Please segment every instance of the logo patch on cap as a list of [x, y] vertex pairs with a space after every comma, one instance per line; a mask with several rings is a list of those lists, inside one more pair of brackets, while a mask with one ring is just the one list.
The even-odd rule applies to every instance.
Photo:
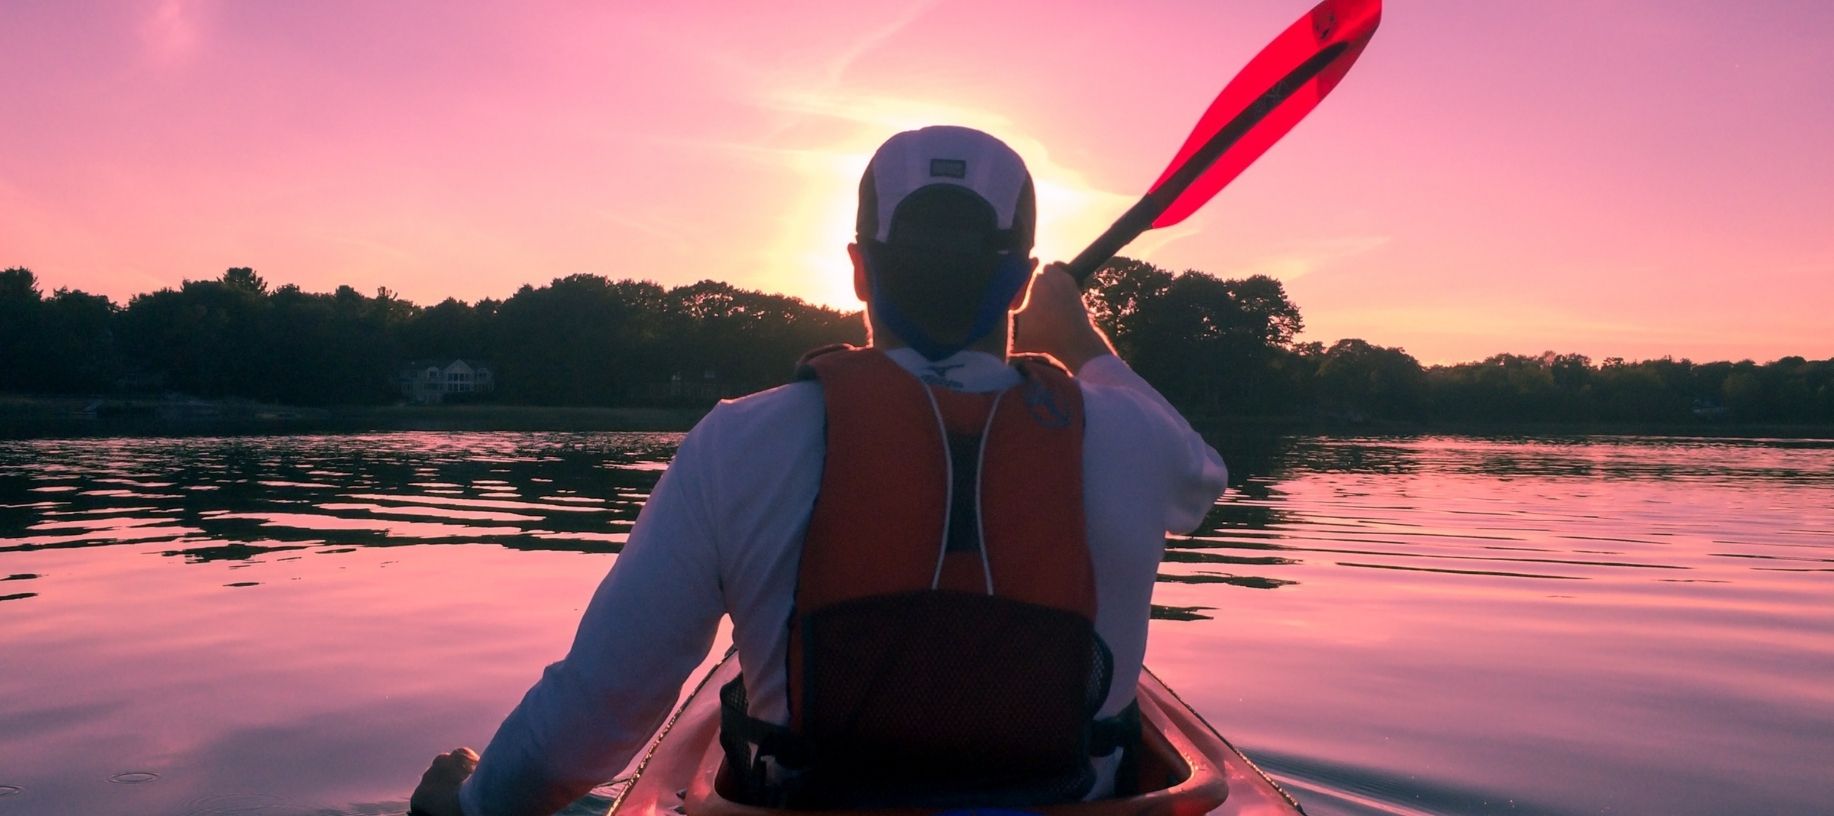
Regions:
[[965, 179], [967, 169], [965, 160], [949, 159], [932, 159], [930, 163], [930, 177], [944, 177], [960, 179]]

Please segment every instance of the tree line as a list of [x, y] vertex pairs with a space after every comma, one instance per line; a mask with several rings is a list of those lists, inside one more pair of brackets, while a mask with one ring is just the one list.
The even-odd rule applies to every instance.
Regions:
[[[668, 288], [652, 282], [574, 275], [520, 288], [507, 298], [418, 306], [383, 288], [371, 297], [345, 285], [330, 293], [308, 293], [293, 284], [272, 288], [252, 269], [237, 266], [219, 276], [132, 297], [124, 307], [98, 295], [62, 288], [46, 296], [30, 269], [0, 270], [0, 392], [48, 394], [118, 395], [171, 393], [308, 405], [381, 404], [401, 399], [396, 376], [410, 360], [463, 358], [487, 361], [496, 375], [492, 400], [522, 404], [565, 405], [701, 404], [785, 382], [802, 352], [824, 344], [865, 340], [861, 316], [715, 281]], [[1278, 280], [1263, 276], [1226, 280], [1195, 270], [1178, 272], [1120, 257], [1099, 271], [1088, 294], [1092, 312], [1130, 364], [1183, 409], [1199, 415], [1432, 421], [1685, 422], [1709, 420], [1804, 424], [1834, 424], [1834, 361], [1786, 357], [1771, 363], [1593, 360], [1578, 354], [1500, 355], [1467, 364], [1424, 366], [1402, 349], [1347, 338], [1330, 345], [1297, 341], [1304, 320]]]
[[0, 391], [64, 394], [178, 393], [209, 398], [241, 398], [297, 405], [379, 404], [401, 399], [397, 376], [410, 361], [468, 359], [490, 363], [498, 388], [488, 397], [513, 404], [619, 405], [668, 400], [666, 385], [684, 379], [696, 384], [695, 395], [741, 393], [782, 382], [798, 355], [817, 344], [864, 340], [857, 316], [710, 280], [670, 289], [651, 283], [574, 274], [538, 287], [525, 285], [509, 297], [468, 303], [453, 299], [422, 308], [383, 288], [371, 297], [345, 285], [330, 293], [308, 293], [291, 284], [271, 289], [254, 270], [239, 266], [212, 280], [188, 280], [180, 286], [134, 296], [124, 307], [99, 296], [63, 289], [44, 297], [32, 272], [18, 267], [0, 272], [0, 372]]
[[1426, 422], [1676, 423], [1722, 421], [1788, 424], [1834, 424], [1834, 359], [1814, 361], [1791, 355], [1762, 365], [1751, 361], [1698, 363], [1667, 358], [1631, 362], [1615, 357], [1596, 362], [1581, 354], [1498, 354], [1478, 362], [1425, 366], [1403, 349], [1352, 338], [1326, 344], [1294, 341], [1304, 322], [1278, 281], [1262, 276], [1225, 281], [1195, 270], [1179, 273], [1120, 257], [1099, 271], [1089, 299], [1094, 313], [1123, 356], [1171, 400], [1187, 410], [1218, 415], [1308, 416]]

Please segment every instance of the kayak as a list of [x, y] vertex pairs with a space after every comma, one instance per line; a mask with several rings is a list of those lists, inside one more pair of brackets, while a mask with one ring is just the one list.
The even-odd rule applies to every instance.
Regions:
[[[1023, 812], [1047, 816], [1304, 816], [1297, 803], [1149, 671], [1142, 671], [1138, 691], [1142, 725], [1141, 779], [1164, 779], [1164, 786], [1129, 797], [1037, 807]], [[718, 739], [720, 724], [719, 688], [740, 674], [737, 658], [730, 653], [706, 675], [663, 726], [626, 787], [614, 799], [609, 816], [782, 816], [789, 812], [730, 801], [722, 792], [724, 753]], [[835, 816], [917, 816], [945, 811], [915, 809], [824, 811]]]

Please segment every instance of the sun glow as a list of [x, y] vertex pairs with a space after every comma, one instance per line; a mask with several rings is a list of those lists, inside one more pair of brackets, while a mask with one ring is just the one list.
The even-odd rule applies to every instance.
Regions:
[[845, 142], [797, 147], [785, 153], [802, 194], [787, 201], [780, 223], [784, 226], [767, 258], [759, 283], [763, 288], [794, 293], [820, 304], [843, 309], [860, 308], [851, 283], [851, 266], [844, 247], [853, 240], [859, 180], [876, 146], [893, 133], [934, 124], [958, 124], [988, 131], [1010, 144], [1027, 162], [1038, 198], [1037, 238], [1034, 254], [1045, 262], [1068, 260], [1132, 202], [1131, 197], [1094, 188], [1080, 173], [1055, 163], [1046, 147], [1026, 127], [1007, 118], [973, 108], [883, 97], [797, 96], [785, 107], [802, 113], [846, 119], [855, 125]]
[[783, 219], [784, 226], [760, 289], [792, 293], [818, 304], [842, 310], [854, 310], [862, 307], [852, 288], [852, 269], [845, 246], [853, 241], [859, 178], [871, 156], [869, 152], [839, 152], [827, 154], [803, 153], [795, 160], [803, 194], [791, 203]]
[[1040, 168], [1034, 165], [1032, 169], [1038, 200], [1038, 226], [1034, 254], [1045, 263], [1071, 260], [1132, 202], [1126, 196], [1095, 189], [1086, 185], [1078, 175], [1065, 173], [1055, 166]]

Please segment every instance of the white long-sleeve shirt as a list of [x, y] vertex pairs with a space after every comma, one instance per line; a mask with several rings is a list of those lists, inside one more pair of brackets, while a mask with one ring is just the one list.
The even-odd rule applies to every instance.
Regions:
[[[666, 718], [683, 684], [711, 647], [721, 614], [729, 614], [754, 716], [781, 723], [787, 721], [785, 669], [789, 618], [803, 538], [823, 472], [825, 407], [818, 382], [797, 382], [720, 404], [690, 432], [643, 508], [622, 553], [590, 602], [567, 657], [549, 667], [498, 729], [460, 795], [466, 816], [511, 816], [552, 813], [620, 771]], [[1144, 658], [1151, 594], [1166, 535], [1194, 530], [1225, 487], [1227, 474], [1222, 459], [1157, 392], [1116, 357], [1104, 356], [1086, 363], [1076, 377], [1085, 401], [1084, 482], [1087, 537], [1097, 583], [1097, 630], [1115, 657], [1113, 683], [1101, 716], [1116, 714], [1132, 701]], [[1000, 390], [1019, 382], [1019, 374], [993, 355], [969, 350], [933, 364], [911, 349], [892, 349], [889, 357], [925, 380], [972, 393]]]

